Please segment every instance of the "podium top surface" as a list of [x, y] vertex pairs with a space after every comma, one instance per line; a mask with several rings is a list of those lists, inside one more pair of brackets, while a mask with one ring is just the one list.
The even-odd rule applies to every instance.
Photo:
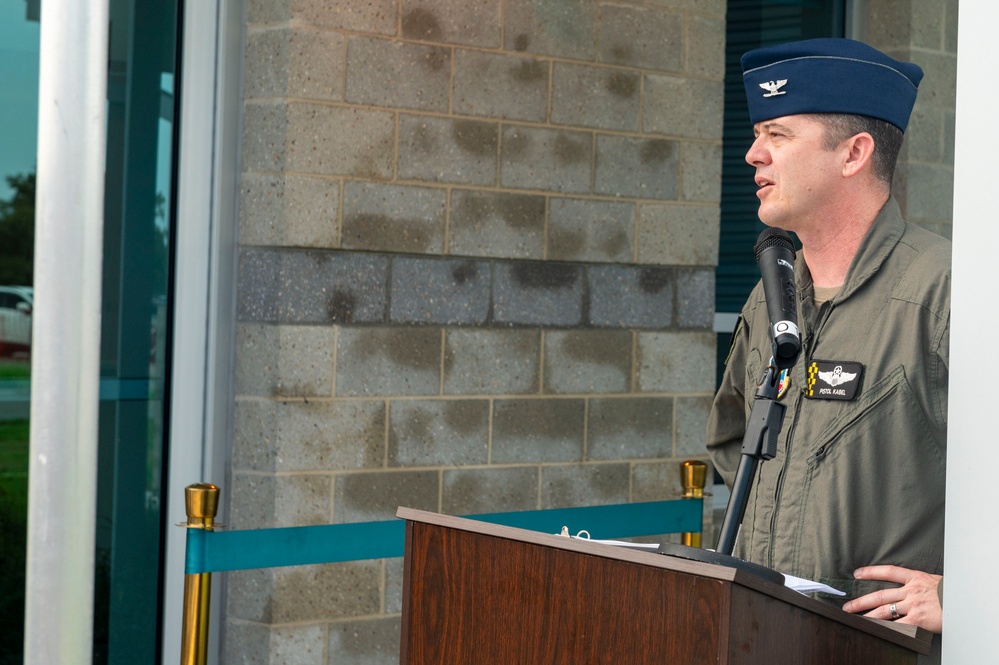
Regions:
[[664, 555], [658, 553], [522, 529], [404, 507], [399, 507], [395, 516], [406, 521], [426, 524], [536, 545], [623, 561], [709, 578], [742, 586], [919, 653], [927, 654], [931, 651], [932, 633], [912, 625], [867, 618], [845, 612], [836, 607], [735, 568]]

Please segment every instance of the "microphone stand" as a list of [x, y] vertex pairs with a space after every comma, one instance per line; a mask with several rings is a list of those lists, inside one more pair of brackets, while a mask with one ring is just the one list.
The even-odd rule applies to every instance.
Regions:
[[[762, 565], [736, 558], [732, 554], [738, 531], [745, 513], [748, 494], [754, 482], [758, 463], [776, 457], [777, 438], [781, 428], [786, 407], [777, 401], [780, 368], [772, 361], [765, 371], [763, 378], [758, 388], [743, 441], [742, 455], [715, 550], [704, 550], [676, 544], [664, 543], [657, 550], [661, 554], [735, 568], [747, 572], [767, 581], [780, 585], [784, 585], [784, 575]], [[780, 360], [792, 366], [798, 357], [796, 352], [793, 358]]]
[[736, 537], [745, 513], [748, 494], [754, 482], [758, 464], [776, 456], [777, 439], [782, 426], [786, 406], [777, 401], [779, 370], [772, 361], [767, 368], [757, 391], [743, 441], [742, 454], [715, 549], [720, 554], [731, 555], [734, 549]]

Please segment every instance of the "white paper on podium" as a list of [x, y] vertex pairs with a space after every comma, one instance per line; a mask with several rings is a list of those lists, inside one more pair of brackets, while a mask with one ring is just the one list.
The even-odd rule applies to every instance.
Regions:
[[785, 586], [791, 589], [804, 594], [819, 592], [841, 596], [846, 596], [845, 592], [833, 588], [824, 584], [785, 574]]
[[[820, 592], [840, 596], [846, 596], [844, 592], [821, 583], [789, 575], [784, 573], [784, 585], [788, 588], [804, 594]], [[647, 543], [633, 543], [625, 541], [613, 540], [591, 539], [588, 532], [583, 529], [574, 536], [570, 535], [567, 527], [563, 526], [561, 533], [556, 535], [603, 544], [655, 551], [659, 548], [659, 544]]]

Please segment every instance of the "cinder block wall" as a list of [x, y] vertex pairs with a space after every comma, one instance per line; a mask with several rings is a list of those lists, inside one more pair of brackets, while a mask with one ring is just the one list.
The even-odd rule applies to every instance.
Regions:
[[956, 90], [958, 0], [867, 0], [863, 6], [861, 39], [897, 58], [915, 62], [925, 71], [899, 160], [893, 188], [907, 219], [946, 237], [951, 237], [953, 192], [954, 133]]
[[[678, 461], [704, 456], [703, 431], [714, 382], [713, 304], [721, 162], [724, 0], [670, 0], [608, 3], [589, 0], [285, 0], [248, 1], [239, 254], [237, 368], [229, 521], [234, 529], [390, 519], [399, 505], [457, 514], [675, 498], [679, 489]], [[230, 663], [370, 664], [398, 662], [401, 559], [229, 574], [224, 659]]]

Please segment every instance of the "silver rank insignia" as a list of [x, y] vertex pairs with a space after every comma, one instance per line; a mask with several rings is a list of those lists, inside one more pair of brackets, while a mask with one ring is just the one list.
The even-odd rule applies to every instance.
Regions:
[[863, 370], [863, 365], [857, 362], [812, 360], [807, 367], [807, 383], [804, 396], [814, 399], [841, 400], [852, 400], [856, 395], [861, 381]]

